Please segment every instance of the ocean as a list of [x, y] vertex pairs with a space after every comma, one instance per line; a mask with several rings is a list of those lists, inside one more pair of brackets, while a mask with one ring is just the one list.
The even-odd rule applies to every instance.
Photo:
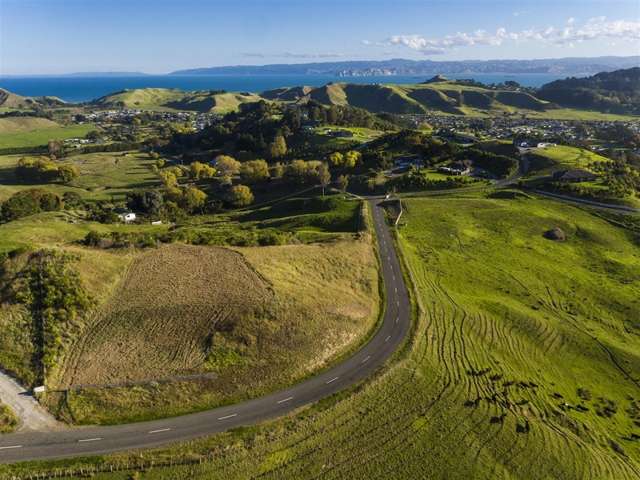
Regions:
[[[368, 84], [377, 83], [392, 83], [405, 84], [418, 83], [426, 80], [429, 76], [401, 76], [341, 77], [326, 75], [261, 75], [249, 76], [227, 75], [200, 75], [186, 76], [150, 75], [125, 77], [115, 76], [60, 76], [0, 77], [0, 87], [22, 96], [55, 96], [69, 102], [84, 102], [125, 89], [152, 87], [175, 88], [186, 90], [223, 90], [237, 92], [260, 92], [274, 88], [305, 85], [312, 86], [320, 86], [330, 82], [344, 82]], [[453, 79], [470, 78], [483, 83], [499, 83], [508, 80], [514, 80], [525, 86], [536, 87], [565, 76], [549, 74], [461, 74], [446, 76]]]

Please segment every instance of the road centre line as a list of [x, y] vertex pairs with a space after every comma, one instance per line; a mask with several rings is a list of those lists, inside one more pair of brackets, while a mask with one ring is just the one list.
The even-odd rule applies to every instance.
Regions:
[[326, 382], [326, 384], [329, 384], [337, 380], [338, 380], [339, 377], [335, 377], [331, 379]]
[[293, 399], [292, 395], [291, 397], [288, 397], [284, 399], [277, 401], [278, 404], [281, 404], [289, 401]]
[[371, 358], [370, 355], [366, 357], [366, 359], [365, 357], [361, 363], [363, 364], [365, 363]]
[[102, 440], [102, 437], [94, 437], [96, 438], [83, 439], [79, 439], [78, 441], [79, 443], [88, 442], [93, 442], [97, 441]]
[[235, 413], [233, 414], [228, 415], [221, 417], [219, 417], [218, 420], [224, 420], [232, 418], [237, 416], [237, 413]]
[[6, 446], [0, 447], [0, 450], [13, 449], [22, 448], [22, 445], [12, 445], [10, 446]]
[[170, 428], [164, 428], [162, 429], [152, 430], [147, 433], [152, 434], [159, 433], [169, 431], [172, 429]]

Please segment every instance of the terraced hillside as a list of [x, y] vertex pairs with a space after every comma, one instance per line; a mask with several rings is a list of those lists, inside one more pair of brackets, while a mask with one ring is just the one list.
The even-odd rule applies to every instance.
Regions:
[[202, 112], [225, 113], [236, 110], [240, 104], [259, 101], [261, 97], [247, 93], [230, 93], [219, 91], [196, 91], [188, 92], [176, 89], [156, 88], [137, 89], [125, 90], [99, 98], [91, 102], [92, 106], [108, 108], [122, 108], [164, 111], [187, 111]]

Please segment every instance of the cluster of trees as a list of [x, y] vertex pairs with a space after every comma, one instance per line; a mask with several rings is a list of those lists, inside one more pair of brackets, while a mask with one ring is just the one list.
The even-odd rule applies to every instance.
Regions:
[[223, 120], [200, 132], [194, 133], [174, 133], [169, 144], [165, 147], [168, 152], [177, 153], [218, 150], [236, 155], [240, 152], [246, 152], [249, 158], [264, 158], [272, 162], [298, 156], [308, 148], [301, 136], [295, 135], [300, 132], [304, 123], [328, 124], [364, 127], [389, 130], [396, 128], [394, 124], [366, 111], [348, 106], [327, 106], [311, 101], [304, 105], [285, 105], [261, 101], [252, 103], [242, 104], [237, 112], [232, 112], [226, 115]]
[[320, 185], [325, 188], [331, 181], [331, 177], [328, 165], [324, 162], [313, 160], [306, 161], [297, 159], [290, 162], [284, 168], [284, 178], [298, 185]]
[[62, 209], [63, 205], [62, 199], [56, 194], [43, 189], [35, 188], [18, 191], [0, 205], [0, 219], [3, 223], [38, 213], [48, 211], [57, 211]]
[[17, 177], [23, 181], [30, 183], [36, 183], [57, 182], [68, 183], [78, 177], [79, 173], [78, 169], [73, 165], [61, 164], [44, 157], [22, 157], [18, 162], [15, 171]]
[[73, 268], [73, 263], [77, 260], [75, 256], [55, 250], [43, 250], [32, 254], [25, 269], [21, 274], [18, 282], [12, 286], [16, 300], [28, 306], [34, 320], [34, 342], [38, 381], [42, 383], [46, 380], [48, 372], [56, 365], [62, 348], [63, 338], [73, 326], [77, 317], [85, 313], [92, 306], [92, 299], [84, 288], [78, 272]]
[[362, 160], [362, 154], [359, 152], [354, 150], [350, 150], [344, 153], [338, 152], [334, 152], [329, 155], [329, 160], [332, 166], [339, 168], [352, 169], [356, 167]]
[[346, 126], [370, 128], [380, 130], [395, 130], [397, 127], [392, 117], [385, 115], [375, 115], [363, 109], [347, 105], [333, 105], [327, 106], [312, 100], [298, 107], [301, 115], [318, 123], [324, 124]]
[[424, 159], [426, 165], [434, 165], [453, 158], [460, 150], [458, 146], [452, 143], [436, 139], [424, 132], [409, 129], [386, 134], [370, 142], [362, 152], [364, 166], [375, 169], [389, 169], [392, 165], [392, 151], [418, 155]]
[[473, 161], [475, 166], [479, 167], [499, 177], [505, 177], [514, 172], [518, 168], [518, 163], [516, 159], [512, 157], [504, 155], [500, 155], [489, 151], [475, 148], [468, 148], [458, 153], [457, 157], [460, 159], [469, 159]]
[[608, 193], [611, 197], [618, 198], [622, 198], [635, 193], [640, 192], [640, 167], [634, 166], [621, 158], [608, 162], [595, 162], [592, 166], [593, 169], [600, 172], [603, 176], [603, 182], [607, 187]]
[[426, 178], [418, 169], [413, 169], [407, 173], [390, 181], [390, 187], [398, 191], [436, 190], [440, 190], [456, 188], [464, 186], [474, 181], [468, 177], [458, 176], [440, 180], [430, 179]]

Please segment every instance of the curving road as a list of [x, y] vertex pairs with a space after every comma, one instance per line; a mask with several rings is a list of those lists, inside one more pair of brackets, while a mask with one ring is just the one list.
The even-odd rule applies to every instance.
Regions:
[[386, 361], [400, 345], [410, 329], [410, 304], [407, 291], [389, 230], [386, 225], [382, 209], [373, 198], [370, 202], [377, 235], [382, 272], [386, 293], [386, 307], [383, 321], [375, 336], [354, 355], [331, 369], [284, 390], [244, 402], [198, 413], [166, 419], [114, 426], [80, 427], [63, 431], [19, 433], [0, 436], [0, 463], [100, 454], [133, 449], [156, 447], [172, 442], [182, 441], [213, 434], [235, 427], [254, 424], [283, 415], [333, 394], [368, 377]]

